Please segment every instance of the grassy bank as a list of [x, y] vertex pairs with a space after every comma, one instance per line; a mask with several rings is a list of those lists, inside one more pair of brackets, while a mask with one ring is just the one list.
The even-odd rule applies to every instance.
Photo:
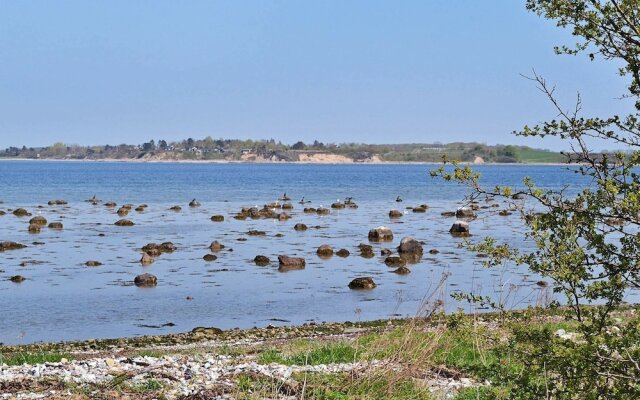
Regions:
[[[519, 329], [544, 332], [571, 331], [574, 326], [562, 310], [533, 309], [504, 314], [464, 315], [436, 315], [428, 318], [256, 329], [223, 331], [201, 328], [185, 334], [112, 340], [0, 347], [0, 362], [13, 367], [4, 367], [5, 375], [0, 375], [0, 393], [63, 393], [74, 398], [131, 398], [198, 399], [222, 397], [242, 399], [285, 398], [325, 399], [478, 399], [511, 398], [510, 388], [503, 377], [522, 374], [525, 364], [514, 354], [509, 354], [509, 335]], [[13, 373], [37, 364], [63, 369], [68, 365], [107, 365], [107, 379], [97, 382], [68, 379], [54, 373], [45, 379], [33, 379], [27, 374], [18, 379], [7, 379], [6, 373]], [[196, 385], [189, 382], [201, 382], [194, 372], [185, 378], [156, 366], [170, 360], [175, 365], [208, 365], [212, 359], [224, 360], [225, 370], [216, 381]], [[139, 371], [123, 373], [119, 366], [125, 363], [144, 366]], [[634, 307], [618, 312], [621, 320], [637, 312]], [[184, 367], [175, 371], [186, 371], [193, 367]]]

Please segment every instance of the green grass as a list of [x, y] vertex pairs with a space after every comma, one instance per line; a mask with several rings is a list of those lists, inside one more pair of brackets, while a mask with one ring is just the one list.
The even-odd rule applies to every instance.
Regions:
[[163, 389], [163, 385], [158, 381], [154, 379], [148, 379], [131, 387], [132, 391], [139, 393], [144, 393], [155, 392]]
[[426, 388], [422, 387], [409, 377], [397, 379], [384, 375], [374, 375], [363, 378], [353, 378], [347, 373], [342, 374], [295, 374], [291, 377], [299, 384], [291, 385], [270, 377], [244, 374], [238, 376], [238, 393], [234, 393], [237, 399], [252, 399], [275, 398], [283, 395], [312, 400], [345, 400], [349, 399], [368, 400], [380, 399], [401, 400], [431, 399], [430, 394]]
[[60, 362], [63, 358], [71, 361], [72, 357], [68, 354], [48, 352], [21, 352], [23, 353], [4, 354], [0, 354], [0, 364], [5, 364], [12, 366], [26, 364], [34, 365], [38, 364]]
[[307, 349], [290, 354], [278, 349], [268, 349], [259, 354], [258, 358], [258, 362], [263, 364], [276, 363], [287, 365], [315, 365], [324, 364], [347, 363], [353, 362], [357, 360], [357, 350], [353, 345], [347, 342], [338, 342], [319, 345], [312, 345]]

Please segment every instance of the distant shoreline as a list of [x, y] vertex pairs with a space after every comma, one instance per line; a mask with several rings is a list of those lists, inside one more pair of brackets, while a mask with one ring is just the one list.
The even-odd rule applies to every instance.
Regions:
[[[295, 165], [443, 165], [442, 162], [414, 161], [381, 161], [359, 162], [339, 162], [295, 161], [233, 160], [178, 160], [156, 159], [71, 159], [41, 158], [37, 159], [29, 158], [6, 158], [0, 157], [0, 161], [25, 162], [25, 161], [42, 162], [68, 162], [107, 163], [174, 164], [247, 164], [270, 165], [286, 165], [290, 164]], [[485, 166], [570, 166], [578, 164], [562, 163], [531, 162], [523, 163], [503, 163], [487, 162], [483, 163], [461, 162], [462, 165]]]

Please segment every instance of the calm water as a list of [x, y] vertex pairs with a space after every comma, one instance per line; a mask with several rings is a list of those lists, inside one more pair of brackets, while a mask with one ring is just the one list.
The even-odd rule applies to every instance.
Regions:
[[[442, 217], [439, 213], [459, 207], [468, 191], [464, 187], [429, 177], [430, 165], [308, 165], [100, 163], [0, 161], [0, 211], [21, 207], [64, 225], [62, 232], [44, 228], [40, 234], [27, 233], [28, 218], [18, 218], [8, 213], [0, 218], [0, 239], [28, 244], [25, 249], [0, 253], [0, 342], [14, 343], [128, 336], [186, 331], [200, 325], [224, 328], [367, 319], [415, 315], [425, 295], [435, 290], [443, 274], [449, 274], [442, 294], [449, 310], [468, 306], [454, 302], [448, 294], [472, 289], [504, 297], [512, 308], [538, 302], [545, 292], [536, 285], [537, 278], [520, 269], [486, 270], [475, 255], [460, 247], [462, 239], [452, 238], [447, 232], [454, 219]], [[395, 248], [403, 236], [412, 236], [425, 242], [425, 255], [406, 277], [393, 274], [380, 255], [370, 259], [359, 257], [356, 245], [367, 242], [368, 230], [379, 225], [389, 226], [395, 234], [393, 243], [373, 244], [377, 256], [382, 248]], [[560, 166], [481, 166], [482, 182], [490, 188], [498, 184], [522, 186], [522, 177], [529, 176], [543, 188], [578, 188], [580, 178]], [[471, 226], [474, 241], [488, 234], [524, 248], [528, 246], [517, 233], [523, 229], [517, 215], [502, 218], [496, 214], [508, 204], [482, 210]], [[258, 220], [238, 221], [231, 216], [243, 206], [259, 206], [275, 200], [285, 192], [295, 200], [290, 221]], [[94, 195], [105, 201], [150, 205], [144, 213], [131, 212], [128, 217], [137, 224], [133, 227], [115, 227], [116, 210], [83, 201]], [[333, 211], [327, 216], [305, 215], [297, 202], [303, 195], [315, 208], [352, 195], [360, 208]], [[145, 243], [171, 241], [179, 248], [175, 253], [162, 255], [149, 267], [140, 266], [140, 249]], [[277, 269], [278, 254], [306, 257], [307, 268], [280, 274]], [[321, 243], [351, 250], [351, 257], [322, 260], [314, 252]], [[372, 276], [379, 287], [370, 291], [349, 291], [346, 284], [357, 276]], [[388, 210], [423, 204], [431, 206], [426, 214], [408, 212], [401, 220], [389, 221]], [[132, 286], [134, 276], [147, 271], [158, 277], [158, 287], [145, 289]], [[214, 239], [228, 246], [213, 263], [201, 259]], [[257, 267], [251, 260], [258, 254], [270, 256], [273, 266]], [[47, 206], [48, 199], [67, 199], [68, 206]], [[312, 228], [305, 232], [295, 232], [292, 226], [300, 221]], [[263, 238], [245, 235], [250, 228], [268, 232]], [[28, 279], [19, 285], [6, 280], [17, 273]], [[212, 214], [226, 215], [222, 224], [209, 221]], [[83, 265], [90, 259], [104, 263], [95, 269]], [[186, 204], [196, 197], [203, 205], [193, 209]], [[178, 214], [167, 210], [176, 203], [184, 208]], [[440, 254], [427, 254], [428, 249], [438, 249]], [[395, 203], [399, 194], [405, 202]]]

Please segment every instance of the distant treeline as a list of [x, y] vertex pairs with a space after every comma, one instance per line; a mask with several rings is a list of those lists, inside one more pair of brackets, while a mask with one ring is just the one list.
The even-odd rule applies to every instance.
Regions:
[[505, 145], [491, 145], [461, 142], [445, 144], [437, 143], [382, 144], [342, 143], [323, 143], [316, 140], [312, 143], [297, 142], [290, 145], [272, 140], [256, 140], [218, 139], [209, 137], [198, 140], [190, 138], [180, 141], [153, 140], [137, 145], [126, 144], [114, 145], [83, 146], [58, 143], [44, 147], [10, 147], [0, 151], [0, 157], [6, 158], [95, 160], [106, 159], [126, 160], [131, 159], [196, 160], [244, 160], [251, 156], [274, 161], [298, 161], [301, 154], [330, 154], [342, 156], [357, 162], [377, 161], [400, 162], [440, 162], [444, 154], [450, 159], [468, 162], [520, 163], [535, 162], [561, 162], [566, 159], [560, 153], [523, 146]]

